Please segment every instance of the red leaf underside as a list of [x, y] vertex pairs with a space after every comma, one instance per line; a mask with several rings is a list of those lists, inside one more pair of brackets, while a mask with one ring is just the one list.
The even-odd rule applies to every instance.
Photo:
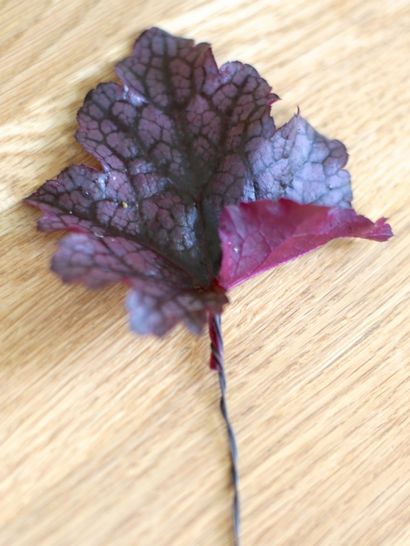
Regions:
[[274, 201], [266, 200], [226, 207], [222, 213], [220, 223], [220, 232], [223, 258], [218, 278], [221, 286], [228, 289], [263, 271], [270, 269], [304, 254], [336, 238], [353, 237], [383, 241], [387, 240], [391, 235], [391, 228], [383, 218], [374, 223], [363, 216], [359, 215], [352, 209], [299, 204], [288, 200]]

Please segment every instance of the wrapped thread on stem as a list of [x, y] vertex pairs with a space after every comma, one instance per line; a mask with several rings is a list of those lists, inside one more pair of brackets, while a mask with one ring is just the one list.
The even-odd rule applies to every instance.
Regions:
[[227, 392], [227, 385], [224, 366], [224, 350], [221, 326], [221, 315], [209, 315], [209, 333], [211, 341], [211, 349], [210, 364], [211, 368], [217, 371], [218, 375], [221, 396], [220, 401], [220, 407], [221, 413], [225, 422], [229, 444], [231, 467], [231, 480], [233, 491], [232, 515], [233, 517], [233, 530], [234, 546], [240, 546], [240, 508], [239, 485], [238, 454], [236, 439], [232, 424], [229, 415], [226, 396]]

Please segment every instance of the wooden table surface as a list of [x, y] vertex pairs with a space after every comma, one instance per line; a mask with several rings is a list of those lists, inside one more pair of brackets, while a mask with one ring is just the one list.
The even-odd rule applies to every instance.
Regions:
[[390, 546], [410, 544], [409, 163], [409, 63], [410, 9], [407, 0], [222, 1], [218, 0], [2, 0], [0, 14], [1, 305], [0, 426], [0, 545], [7, 546], [223, 546], [230, 544], [230, 494], [226, 440], [219, 412], [217, 377], [207, 369], [208, 341], [178, 328], [163, 340], [136, 337], [128, 332], [121, 285], [95, 293], [63, 284], [47, 268], [59, 236], [35, 232], [36, 212], [20, 204], [24, 196], [72, 162], [91, 161], [74, 140], [75, 113], [87, 91], [99, 82], [114, 78], [113, 64], [130, 52], [132, 41], [143, 29], [153, 25], [212, 44], [219, 62], [236, 58], [255, 65], [284, 100], [273, 108], [281, 122], [300, 105], [302, 112], [318, 129], [348, 144], [356, 209], [374, 219], [382, 215], [389, 217], [397, 237], [382, 245], [366, 241], [338, 241], [233, 290], [223, 318], [231, 411], [239, 442], [243, 517], [243, 546], [383, 545]]

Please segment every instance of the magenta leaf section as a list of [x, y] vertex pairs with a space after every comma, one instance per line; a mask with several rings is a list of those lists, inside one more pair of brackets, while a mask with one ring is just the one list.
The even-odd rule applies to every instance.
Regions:
[[289, 200], [281, 199], [277, 201], [264, 200], [226, 207], [221, 215], [220, 232], [223, 258], [218, 278], [220, 285], [226, 289], [230, 288], [261, 272], [272, 268], [306, 253], [334, 239], [344, 237], [355, 237], [383, 242], [392, 236], [391, 228], [383, 218], [374, 223], [365, 217], [357, 214], [353, 209], [310, 205], [301, 205]]
[[[115, 67], [121, 83], [102, 83], [87, 95], [78, 115], [77, 141], [101, 163], [102, 169], [96, 170], [84, 165], [70, 166], [54, 179], [48, 181], [26, 200], [43, 212], [38, 226], [45, 231], [64, 230], [72, 232], [62, 240], [51, 266], [65, 282], [81, 282], [92, 289], [122, 280], [131, 287], [127, 302], [132, 327], [136, 332], [163, 335], [180, 321], [194, 332], [200, 332], [209, 314], [219, 314], [228, 300], [221, 285], [226, 288], [245, 278], [265, 260], [256, 255], [249, 267], [236, 262], [229, 252], [236, 244], [229, 245], [228, 237], [236, 241], [242, 234], [239, 217], [232, 220], [239, 231], [227, 227], [234, 208], [223, 212], [223, 226], [219, 228], [219, 220], [224, 207], [265, 200], [268, 208], [276, 200], [284, 198], [300, 204], [322, 205], [352, 214], [350, 178], [344, 167], [347, 160], [346, 148], [339, 141], [327, 139], [316, 131], [299, 114], [277, 130], [270, 114], [270, 106], [278, 98], [264, 79], [251, 66], [231, 61], [218, 68], [209, 45], [174, 36], [154, 27], [137, 38], [132, 55]], [[249, 271], [235, 279], [227, 270], [228, 261], [237, 272]], [[224, 253], [221, 272], [218, 276], [222, 258], [220, 236]], [[267, 215], [269, 226], [274, 221]]]

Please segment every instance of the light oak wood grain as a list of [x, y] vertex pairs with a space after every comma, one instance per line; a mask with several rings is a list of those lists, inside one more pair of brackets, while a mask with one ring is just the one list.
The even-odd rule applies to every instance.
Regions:
[[133, 39], [145, 28], [155, 24], [176, 33], [212, 42], [219, 62], [235, 58], [254, 64], [285, 100], [273, 107], [280, 122], [298, 106], [318, 129], [348, 144], [357, 210], [373, 218], [388, 215], [397, 237], [383, 245], [365, 241], [339, 241], [235, 289], [223, 318], [231, 411], [239, 441], [244, 546], [383, 545], [410, 545], [410, 505], [409, 150], [410, 10], [407, 0], [315, 0], [311, 1], [149, 0], [2, 0], [0, 11], [1, 332], [0, 397], [0, 545], [5, 546], [224, 546], [230, 544], [230, 495], [226, 439], [218, 408], [217, 377], [207, 369], [208, 340], [195, 338], [180, 328], [163, 340], [134, 337], [127, 329], [122, 286], [96, 292], [64, 285], [47, 270], [58, 236], [35, 232], [36, 212], [21, 205], [21, 198], [71, 162], [92, 161], [74, 141], [75, 115], [86, 92], [100, 81], [114, 78], [113, 63], [129, 53]]

